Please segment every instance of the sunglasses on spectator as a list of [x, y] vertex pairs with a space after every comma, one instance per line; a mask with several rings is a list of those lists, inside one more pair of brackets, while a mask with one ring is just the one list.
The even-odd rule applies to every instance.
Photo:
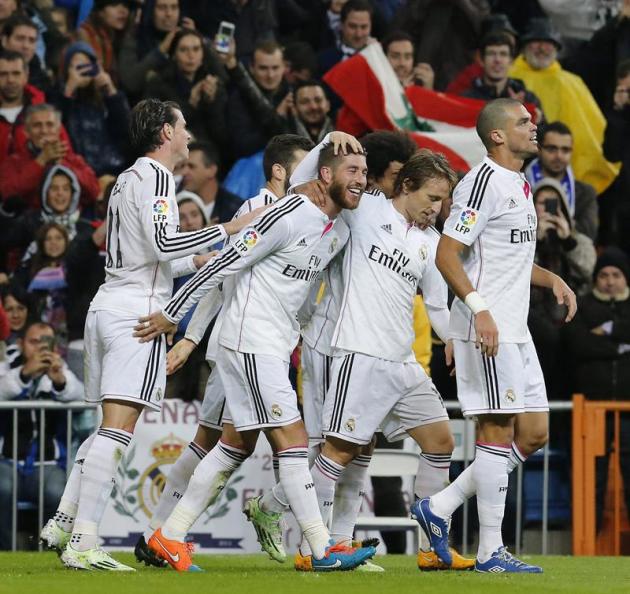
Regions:
[[572, 147], [561, 147], [554, 145], [542, 145], [542, 148], [546, 151], [553, 153], [557, 153], [568, 154], [572, 152]]

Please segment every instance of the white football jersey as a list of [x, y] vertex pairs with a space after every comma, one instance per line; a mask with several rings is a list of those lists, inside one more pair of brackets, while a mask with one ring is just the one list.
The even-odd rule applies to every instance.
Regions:
[[[454, 190], [452, 207], [450, 215], [445, 223], [443, 233], [470, 247], [464, 253], [463, 263], [464, 269], [475, 289], [484, 299], [497, 325], [500, 343], [518, 343], [530, 340], [527, 322], [529, 307], [531, 275], [536, 244], [537, 219], [529, 184], [523, 174], [501, 167], [487, 156], [480, 164], [472, 169], [459, 183]], [[451, 307], [450, 336], [462, 340], [475, 340], [475, 335], [472, 311], [457, 297]]]
[[425, 305], [444, 311], [447, 307], [448, 290], [445, 281], [434, 264], [439, 235], [435, 229], [422, 230], [407, 221], [382, 192], [364, 193], [357, 210], [343, 212], [350, 229], [350, 239], [346, 247], [343, 264], [343, 276], [344, 292], [337, 324], [332, 340], [332, 346], [338, 350], [363, 353], [374, 357], [398, 362], [415, 360], [412, 348], [414, 339], [413, 312], [414, 301], [418, 288], [422, 289]]
[[162, 308], [171, 296], [173, 291], [171, 261], [195, 253], [226, 238], [225, 230], [220, 224], [194, 232], [184, 233], [179, 232], [179, 219], [173, 176], [163, 165], [147, 157], [141, 157], [128, 169], [119, 175], [109, 199], [107, 223], [105, 282], [100, 287], [90, 306], [90, 311], [107, 310], [133, 316], [145, 315]]
[[241, 352], [273, 355], [287, 361], [299, 338], [297, 312], [309, 293], [312, 282], [317, 281], [330, 260], [344, 247], [349, 235], [348, 227], [340, 217], [332, 221], [304, 196], [290, 195], [280, 200], [256, 219], [215, 258], [199, 270], [165, 306], [163, 313], [170, 321], [178, 322], [203, 295], [232, 275], [236, 275], [230, 299], [224, 302], [223, 320], [218, 342], [223, 346]]

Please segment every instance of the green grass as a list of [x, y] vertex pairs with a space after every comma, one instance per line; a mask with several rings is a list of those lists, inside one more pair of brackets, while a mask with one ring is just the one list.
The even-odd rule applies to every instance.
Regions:
[[[455, 572], [422, 573], [417, 570], [413, 556], [392, 556], [378, 557], [377, 562], [387, 569], [383, 574], [365, 573], [306, 574], [295, 572], [290, 563], [281, 566], [260, 555], [226, 556], [195, 556], [196, 562], [207, 571], [203, 574], [178, 574], [169, 569], [141, 568], [136, 574], [124, 574], [76, 572], [64, 569], [53, 553], [0, 553], [0, 592], [22, 593], [107, 594], [233, 594], [407, 594], [478, 593], [489, 594], [604, 593], [630, 593], [630, 558], [597, 557], [591, 558], [549, 556], [523, 558], [542, 565], [545, 571], [543, 575], [502, 576]], [[116, 554], [117, 559], [136, 567], [131, 554]]]

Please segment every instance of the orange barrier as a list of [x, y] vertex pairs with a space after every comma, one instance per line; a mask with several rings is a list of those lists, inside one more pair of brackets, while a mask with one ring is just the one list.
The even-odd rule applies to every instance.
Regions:
[[[630, 412], [630, 402], [604, 401], [588, 401], [581, 393], [573, 396], [572, 466], [573, 536], [573, 555], [621, 554], [621, 535], [624, 525], [621, 478], [619, 461], [620, 441], [620, 412]], [[597, 535], [596, 522], [595, 488], [596, 484], [595, 457], [604, 455], [606, 450], [606, 413], [612, 413], [614, 426], [613, 443], [610, 454], [609, 490], [612, 489], [612, 513], [611, 546], [600, 546], [608, 540]], [[624, 439], [630, 439], [630, 436], [623, 436]]]

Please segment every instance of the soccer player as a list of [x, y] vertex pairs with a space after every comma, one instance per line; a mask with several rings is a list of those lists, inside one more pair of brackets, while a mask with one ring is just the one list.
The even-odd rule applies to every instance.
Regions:
[[455, 189], [452, 208], [438, 246], [437, 265], [457, 297], [452, 305], [450, 327], [457, 367], [458, 398], [464, 415], [477, 417], [479, 428], [475, 460], [452, 484], [440, 492], [413, 505], [412, 511], [431, 541], [434, 551], [447, 564], [452, 563], [447, 541], [449, 517], [471, 495], [476, 494], [480, 528], [479, 545], [475, 567], [476, 571], [493, 573], [510, 572], [541, 573], [541, 567], [526, 564], [513, 557], [503, 545], [501, 531], [509, 472], [547, 442], [548, 405], [543, 376], [527, 325], [530, 284], [551, 289], [559, 305], [567, 305], [567, 323], [576, 312], [576, 296], [560, 277], [534, 264], [537, 219], [529, 184], [521, 172], [525, 160], [537, 153], [536, 126], [522, 103], [512, 99], [498, 99], [487, 104], [479, 114], [476, 129], [488, 152], [487, 157], [467, 174]]
[[131, 336], [138, 317], [161, 307], [168, 301], [172, 292], [172, 276], [171, 261], [187, 257], [187, 261], [178, 261], [178, 271], [192, 271], [196, 252], [238, 231], [254, 217], [189, 233], [178, 233], [178, 214], [172, 170], [177, 162], [187, 157], [190, 137], [180, 108], [174, 103], [150, 99], [138, 103], [132, 114], [130, 135], [133, 148], [141, 157], [119, 176], [110, 196], [107, 221], [107, 241], [106, 280], [91, 303], [85, 327], [85, 388], [87, 401], [101, 403], [103, 418], [100, 428], [80, 446], [57, 512], [42, 530], [41, 538], [46, 545], [61, 552], [61, 561], [70, 568], [127, 571], [134, 570], [116, 561], [98, 546], [98, 528], [115, 480], [117, 468], [132, 438], [137, 420], [144, 407], [159, 411], [165, 383], [165, 340], [161, 337], [143, 345]]
[[[447, 483], [453, 441], [445, 409], [437, 391], [413, 355], [413, 303], [418, 287], [422, 288], [432, 325], [446, 339], [448, 326], [447, 287], [434, 264], [438, 235], [433, 228], [422, 230], [439, 210], [442, 200], [448, 197], [456, 179], [445, 158], [424, 150], [409, 159], [400, 169], [389, 201], [381, 191], [365, 198], [357, 210], [343, 214], [351, 229], [351, 237], [344, 256], [343, 273], [344, 292], [339, 308], [340, 314], [331, 342], [335, 356], [330, 374], [331, 384], [324, 402], [323, 424], [326, 441], [312, 471], [322, 515], [325, 521], [330, 515], [337, 480], [347, 471], [354, 475], [355, 493], [343, 505], [344, 524], [339, 536], [347, 541], [351, 537], [361, 500], [359, 495], [369, 463], [369, 450], [364, 449], [381, 423], [388, 439], [399, 439], [408, 434], [420, 444], [422, 451], [415, 489], [419, 493], [436, 492]], [[307, 544], [303, 542], [296, 560], [296, 568], [310, 570], [311, 559]], [[295, 182], [310, 177], [308, 157], [294, 173]], [[261, 503], [271, 507], [274, 503], [267, 498]]]
[[[139, 539], [135, 549], [137, 561], [150, 565], [163, 566], [165, 561], [153, 553], [146, 544], [153, 533], [162, 526], [185, 491], [191, 476], [200, 461], [217, 443], [221, 435], [225, 408], [225, 396], [217, 368], [215, 364], [207, 383], [201, 410], [199, 423], [195, 436], [170, 469], [167, 480], [147, 530]], [[263, 162], [266, 183], [257, 196], [245, 201], [234, 218], [263, 206], [272, 204], [287, 193], [289, 178], [296, 166], [313, 147], [313, 142], [303, 137], [291, 134], [276, 135], [270, 140], [264, 151]], [[189, 324], [184, 338], [174, 345], [167, 356], [167, 373], [173, 373], [183, 366], [192, 352], [200, 342], [218, 307], [223, 303], [224, 299], [216, 300], [209, 295], [200, 301]], [[221, 319], [220, 313], [208, 342], [206, 358], [209, 362], [216, 362]], [[227, 279], [223, 287], [224, 294], [231, 287], [233, 279]]]
[[150, 538], [149, 547], [180, 571], [194, 571], [190, 548], [184, 541], [185, 535], [206, 506], [216, 498], [228, 477], [254, 449], [260, 430], [264, 429], [279, 461], [279, 472], [282, 495], [290, 506], [313, 551], [313, 568], [322, 571], [352, 569], [374, 555], [374, 547], [356, 549], [334, 545], [320, 515], [307, 460], [307, 436], [297, 406], [297, 399], [288, 379], [288, 359], [298, 340], [297, 311], [307, 297], [311, 284], [346, 243], [349, 233], [347, 226], [337, 215], [344, 209], [356, 209], [366, 184], [365, 158], [361, 153], [335, 154], [331, 145], [320, 153], [317, 170], [329, 194], [323, 207], [317, 208], [304, 196], [290, 195], [279, 201], [260, 217], [217, 257], [198, 272], [173, 298], [161, 313], [142, 318], [137, 334], [147, 340], [162, 332], [172, 332], [177, 322], [196, 300], [230, 276], [236, 274], [232, 296], [224, 305], [223, 322], [219, 338], [218, 366], [234, 431], [226, 423], [221, 439], [196, 468], [186, 492], [162, 528]]

